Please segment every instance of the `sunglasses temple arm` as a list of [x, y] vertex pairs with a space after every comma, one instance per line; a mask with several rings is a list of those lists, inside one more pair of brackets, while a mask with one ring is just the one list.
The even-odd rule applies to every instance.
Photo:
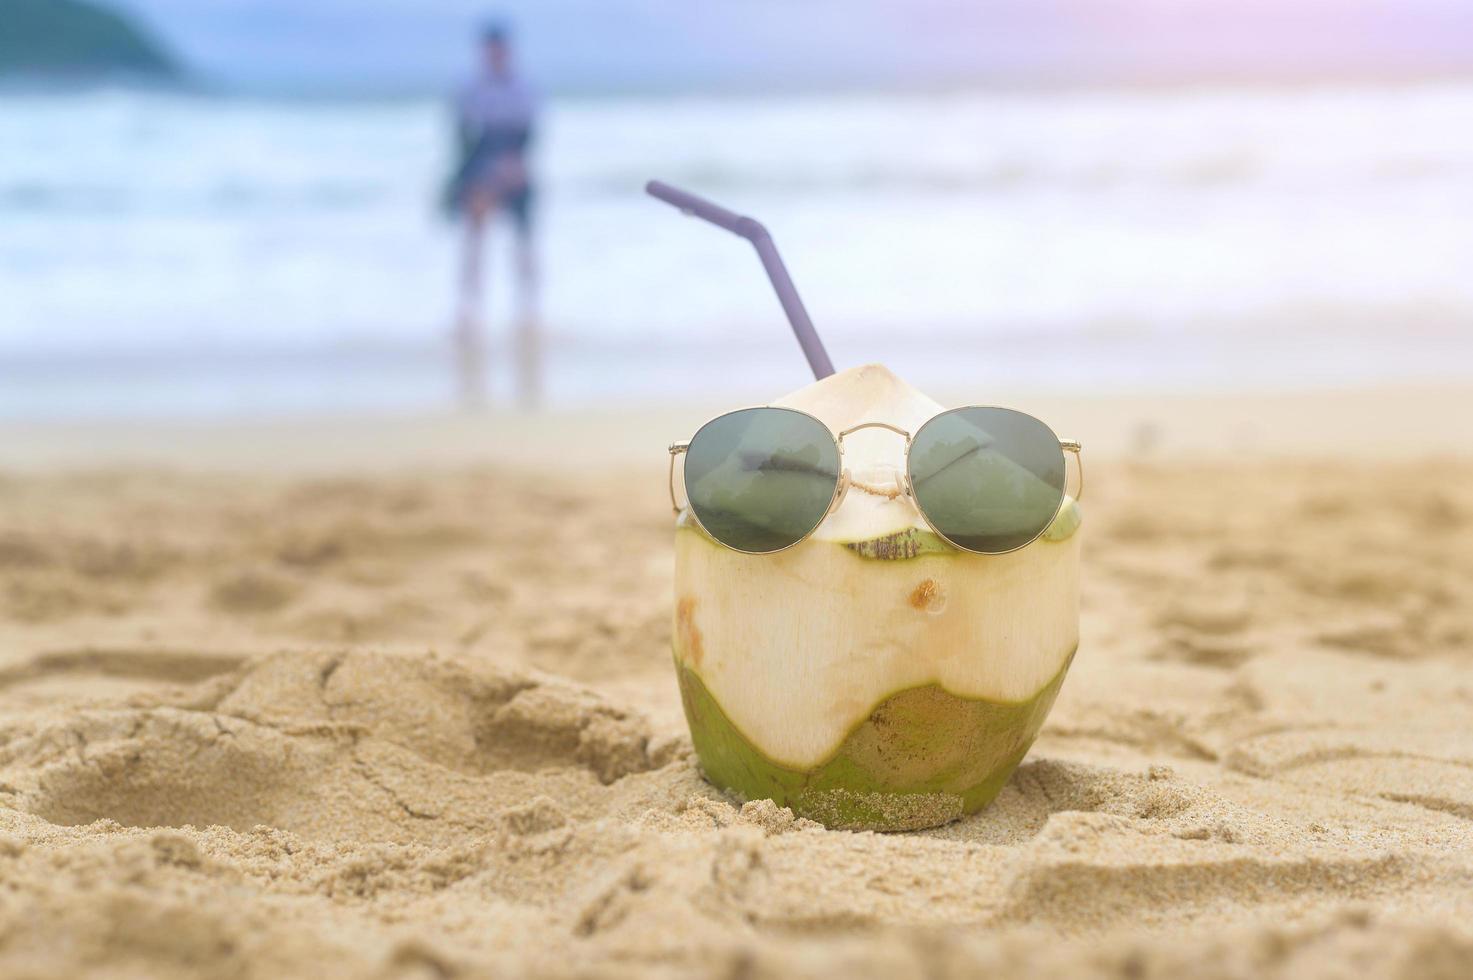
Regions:
[[1085, 484], [1084, 472], [1082, 458], [1082, 448], [1079, 442], [1071, 441], [1061, 441], [1061, 448], [1074, 457], [1077, 471], [1078, 483], [1074, 496], [1076, 501], [1082, 501]]
[[676, 497], [674, 485], [674, 474], [676, 457], [686, 452], [688, 448], [688, 443], [676, 443], [669, 446], [669, 459], [668, 490], [673, 512], [678, 515], [681, 510]]
[[645, 187], [648, 194], [675, 207], [687, 215], [695, 216], [748, 240], [753, 245], [776, 292], [783, 309], [816, 378], [821, 379], [836, 373], [834, 367], [768, 231], [762, 224], [749, 217], [738, 215], [707, 200], [659, 181], [649, 181]]

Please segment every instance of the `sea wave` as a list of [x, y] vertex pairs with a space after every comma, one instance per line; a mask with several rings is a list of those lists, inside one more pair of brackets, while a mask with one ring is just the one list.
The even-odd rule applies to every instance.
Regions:
[[[808, 96], [792, 99], [551, 99], [537, 144], [538, 230], [545, 280], [543, 314], [556, 343], [581, 350], [788, 344], [773, 299], [749, 250], [718, 232], [678, 218], [640, 193], [650, 176], [683, 184], [760, 218], [772, 228], [815, 317], [848, 357], [903, 357], [907, 348], [978, 350], [1043, 338], [1058, 346], [1122, 333], [1122, 349], [1151, 350], [1149, 338], [1240, 337], [1263, 331], [1317, 337], [1327, 358], [1340, 338], [1368, 376], [1410, 369], [1363, 338], [1404, 338], [1410, 330], [1457, 342], [1473, 322], [1473, 221], [1473, 81], [1389, 87], [954, 93], [936, 96]], [[439, 101], [308, 103], [111, 92], [62, 96], [0, 96], [0, 353], [317, 349], [359, 343], [416, 346], [446, 337], [451, 319], [459, 233], [442, 220], [435, 201], [452, 156], [445, 107]], [[491, 247], [493, 330], [509, 322], [504, 239]], [[1176, 377], [1182, 364], [1147, 359], [1140, 370]], [[1248, 358], [1232, 362], [1246, 380], [1270, 370]]]

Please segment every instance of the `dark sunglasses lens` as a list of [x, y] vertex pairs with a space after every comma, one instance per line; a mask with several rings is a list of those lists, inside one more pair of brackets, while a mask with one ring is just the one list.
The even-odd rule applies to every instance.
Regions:
[[685, 457], [685, 485], [691, 508], [708, 534], [727, 546], [750, 554], [778, 551], [800, 541], [822, 521], [833, 498], [839, 480], [839, 459], [836, 441], [822, 422], [796, 411], [774, 408], [755, 408], [729, 413], [706, 424], [693, 437]]
[[943, 413], [924, 425], [914, 438], [909, 455], [910, 476], [916, 502], [936, 530], [958, 546], [975, 552], [1000, 553], [1022, 547], [1040, 534], [1056, 515], [1065, 491], [1065, 459], [1057, 436], [1042, 422], [1025, 414], [1001, 408], [962, 408]]

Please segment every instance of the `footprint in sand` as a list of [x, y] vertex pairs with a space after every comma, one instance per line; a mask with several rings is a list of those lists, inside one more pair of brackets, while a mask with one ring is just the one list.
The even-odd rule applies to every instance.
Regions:
[[244, 832], [260, 824], [322, 840], [414, 840], [447, 842], [510, 827], [523, 834], [555, 826], [568, 808], [584, 817], [598, 815], [608, 787], [665, 761], [651, 756], [645, 722], [584, 690], [552, 680], [428, 659], [353, 653], [267, 656], [179, 694], [155, 697], [141, 707], [83, 710], [61, 719], [16, 718], [0, 737], [0, 782], [9, 787], [14, 806], [58, 825], [80, 825], [103, 819], [135, 827], [220, 825]]
[[1473, 822], [1473, 759], [1448, 742], [1438, 728], [1429, 727], [1419, 735], [1404, 730], [1393, 735], [1377, 730], [1326, 728], [1312, 730], [1286, 729], [1247, 739], [1235, 745], [1224, 761], [1228, 768], [1260, 778], [1276, 779], [1355, 797], [1399, 803]]

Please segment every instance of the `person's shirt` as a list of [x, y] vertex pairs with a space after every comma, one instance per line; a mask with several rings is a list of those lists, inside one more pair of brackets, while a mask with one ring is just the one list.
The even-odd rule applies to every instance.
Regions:
[[470, 80], [461, 89], [455, 102], [459, 134], [464, 147], [488, 146], [504, 151], [523, 149], [530, 139], [537, 110], [536, 98], [530, 87], [514, 76], [496, 76], [489, 72], [483, 72]]

